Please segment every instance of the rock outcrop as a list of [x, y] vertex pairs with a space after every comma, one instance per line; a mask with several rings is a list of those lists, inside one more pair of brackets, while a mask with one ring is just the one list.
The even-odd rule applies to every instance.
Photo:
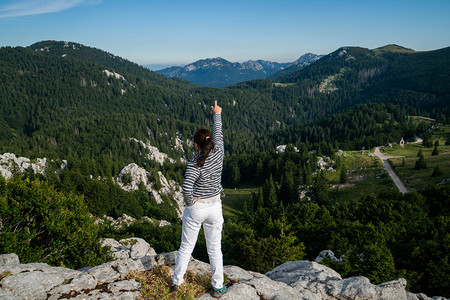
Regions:
[[[40, 174], [44, 175], [47, 164], [47, 158], [37, 158], [33, 163], [29, 158], [23, 157], [16, 157], [16, 155], [12, 153], [5, 153], [0, 155], [0, 175], [7, 179], [11, 178], [14, 172], [20, 173], [24, 173], [26, 171], [30, 169], [36, 174]], [[63, 161], [63, 167], [67, 162]]]
[[[117, 180], [118, 185], [123, 189], [129, 191], [134, 190], [138, 190], [141, 183], [149, 193], [151, 193], [155, 200], [159, 204], [163, 202], [161, 195], [167, 195], [174, 198], [177, 204], [177, 212], [179, 217], [181, 217], [184, 206], [184, 201], [181, 188], [179, 184], [172, 180], [168, 180], [159, 170], [157, 173], [157, 180], [160, 182], [153, 182], [151, 174], [143, 168], [134, 163], [131, 163], [122, 169]], [[128, 177], [128, 180], [124, 179]]]
[[[159, 171], [152, 177], [150, 173], [136, 164], [132, 163], [123, 168], [120, 172], [117, 178], [112, 178], [121, 188], [127, 191], [131, 191], [138, 190], [140, 185], [143, 184], [147, 192], [150, 193], [157, 203], [160, 204], [164, 201], [162, 195], [168, 196], [174, 199], [176, 203], [175, 208], [180, 219], [184, 208], [184, 201], [181, 186], [173, 180], [169, 180]], [[36, 174], [41, 174], [45, 176], [45, 172], [49, 161], [45, 158], [38, 158], [32, 161], [28, 158], [24, 157], [18, 157], [13, 153], [0, 154], [0, 176], [6, 179], [12, 178], [15, 173], [20, 174], [31, 170]], [[59, 170], [64, 170], [68, 162], [63, 160]], [[177, 137], [174, 143], [177, 148], [182, 147]], [[99, 176], [97, 180], [103, 180]], [[91, 174], [91, 179], [94, 177]], [[165, 161], [163, 159], [161, 163]]]
[[102, 247], [106, 247], [111, 248], [112, 256], [117, 259], [137, 258], [141, 258], [145, 256], [156, 256], [157, 254], [153, 248], [151, 248], [149, 244], [144, 240], [140, 238], [133, 238], [123, 239], [119, 241], [109, 238], [102, 240]]
[[[0, 255], [0, 299], [137, 299], [142, 288], [141, 284], [129, 275], [134, 272], [150, 270], [156, 266], [173, 266], [176, 258], [176, 252], [158, 254], [141, 238], [131, 238], [118, 241], [107, 239], [103, 239], [103, 245], [109, 247], [113, 256], [116, 260], [97, 266], [75, 270], [59, 267], [53, 267], [43, 263], [20, 264], [19, 259], [16, 254], [6, 254]], [[423, 294], [413, 294], [405, 290], [406, 280], [400, 279], [376, 285], [371, 284], [367, 278], [361, 276], [342, 279], [336, 271], [315, 262], [305, 261], [289, 261], [264, 274], [248, 271], [236, 266], [224, 266], [224, 272], [230, 282], [227, 293], [220, 299], [229, 300], [258, 300], [263, 299], [284, 300], [316, 300], [359, 299], [408, 300], [446, 300], [442, 297], [430, 298]], [[209, 274], [209, 264], [191, 258], [188, 269], [199, 275]], [[197, 298], [202, 300], [215, 299], [206, 293]]]
[[136, 222], [140, 223], [144, 222], [148, 222], [152, 224], [154, 224], [160, 227], [169, 226], [173, 225], [171, 223], [165, 220], [160, 220], [152, 219], [147, 216], [145, 216], [139, 219], [136, 219], [126, 214], [123, 214], [122, 216], [116, 219], [112, 217], [104, 215], [104, 216], [100, 218], [92, 216], [92, 218], [96, 218], [97, 219], [93, 222], [96, 224], [104, 224], [105, 222], [115, 229], [120, 229], [124, 227], [130, 226], [132, 224]]

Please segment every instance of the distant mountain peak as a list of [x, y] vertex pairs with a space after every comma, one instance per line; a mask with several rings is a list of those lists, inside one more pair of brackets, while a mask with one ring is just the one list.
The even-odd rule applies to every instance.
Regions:
[[321, 58], [324, 55], [319, 55], [311, 53], [307, 53], [301, 56], [295, 61], [291, 64], [299, 64], [307, 62], [311, 62], [310, 63], [316, 60]]
[[47, 41], [43, 41], [35, 43], [29, 46], [30, 48], [35, 50], [36, 51], [45, 51], [49, 52], [51, 48], [66, 48], [74, 50], [78, 50], [82, 48], [83, 46], [84, 45], [75, 42], [65, 41], [45, 40]]
[[311, 53], [306, 53], [298, 58], [297, 60], [289, 64], [284, 68], [276, 73], [275, 73], [269, 77], [273, 79], [286, 76], [307, 67], [324, 56], [325, 55], [319, 55]]
[[250, 60], [242, 63], [229, 61], [220, 57], [215, 57], [198, 60], [183, 67], [172, 67], [156, 71], [159, 73], [168, 77], [178, 77], [200, 85], [216, 87], [222, 87], [240, 82], [258, 79], [263, 79], [272, 74], [284, 68], [288, 63], [279, 63], [261, 60]]
[[288, 70], [281, 74], [289, 74], [307, 66], [322, 57], [324, 55], [318, 55], [311, 53], [306, 53], [298, 58], [297, 60], [291, 63], [281, 63], [263, 60], [249, 60], [242, 63], [229, 61], [220, 57], [202, 59], [189, 64], [183, 67], [172, 67], [156, 71], [167, 77], [178, 77], [187, 80], [196, 84], [215, 87], [221, 87], [245, 81], [260, 79], [272, 78], [274, 74], [279, 74], [281, 71]]
[[347, 55], [355, 56], [358, 55], [362, 54], [366, 54], [370, 52], [370, 49], [361, 47], [353, 46], [344, 46], [346, 47], [341, 47], [339, 48], [335, 51], [329, 54], [331, 56], [337, 56], [341, 57]]
[[415, 50], [394, 44], [389, 44], [378, 48], [372, 49], [376, 52], [387, 52], [404, 53], [414, 53], [415, 51]]

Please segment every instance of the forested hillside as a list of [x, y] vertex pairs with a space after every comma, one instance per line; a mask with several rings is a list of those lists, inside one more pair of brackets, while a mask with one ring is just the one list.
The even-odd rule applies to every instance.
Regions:
[[[1, 62], [1, 100], [0, 137], [2, 141], [0, 151], [20, 152], [24, 155], [35, 157], [44, 154], [51, 157], [62, 157], [74, 152], [86, 158], [86, 150], [94, 145], [72, 139], [81, 134], [95, 139], [101, 131], [107, 141], [115, 140], [109, 148], [117, 145], [119, 139], [134, 137], [140, 140], [148, 138], [151, 143], [176, 158], [184, 155], [170, 149], [168, 141], [179, 133], [184, 141], [190, 137], [196, 127], [210, 124], [210, 99], [218, 99], [229, 114], [224, 122], [227, 150], [236, 153], [259, 151], [275, 146], [274, 141], [266, 136], [280, 129], [284, 131], [290, 125], [294, 131], [306, 124], [319, 121], [360, 103], [379, 102], [395, 104], [403, 115], [421, 115], [439, 118], [448, 114], [449, 72], [446, 67], [450, 49], [421, 53], [394, 52], [356, 48], [342, 48], [324, 57], [305, 69], [275, 81], [262, 80], [246, 82], [225, 89], [203, 88], [182, 81], [167, 78], [103, 51], [74, 43], [48, 41], [35, 44], [27, 48], [2, 48], [0, 52]], [[39, 143], [39, 149], [35, 146], [39, 135], [57, 142]], [[163, 132], [168, 134], [168, 139], [154, 133]], [[87, 156], [98, 156], [100, 149]], [[79, 132], [71, 137], [70, 132]], [[113, 123], [121, 127], [112, 128]], [[76, 150], [78, 144], [83, 150]]]
[[274, 133], [273, 138], [279, 144], [285, 144], [295, 141], [294, 144], [306, 143], [311, 144], [329, 143], [335, 145], [335, 149], [351, 150], [360, 149], [369, 149], [376, 146], [399, 141], [402, 137], [406, 140], [413, 139], [415, 134], [426, 132], [428, 124], [414, 122], [399, 106], [387, 103], [371, 103], [367, 104], [359, 104], [340, 113], [335, 114], [321, 121], [298, 127], [293, 126]]
[[[394, 104], [405, 110], [405, 113], [413, 115], [426, 115], [437, 119], [442, 115], [447, 116], [449, 112], [448, 97], [450, 90], [449, 82], [450, 72], [448, 65], [450, 58], [450, 47], [434, 51], [416, 53], [397, 47], [388, 46], [372, 50], [363, 48], [349, 47], [341, 48], [330, 54], [325, 56], [309, 67], [277, 80], [285, 85], [285, 93], [294, 94], [293, 99], [299, 99], [298, 104], [291, 108], [298, 113], [308, 113], [307, 107], [303, 108], [307, 99], [315, 101], [322, 109], [322, 114], [332, 112], [354, 106], [355, 104], [371, 102], [381, 102]], [[323, 115], [316, 119], [321, 119]]]

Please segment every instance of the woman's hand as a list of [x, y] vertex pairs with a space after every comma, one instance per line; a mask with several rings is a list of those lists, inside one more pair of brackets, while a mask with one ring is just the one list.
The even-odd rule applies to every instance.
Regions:
[[196, 197], [198, 198], [194, 198], [194, 203], [198, 201], [198, 200], [202, 198], [200, 197]]
[[214, 108], [212, 105], [211, 107], [215, 115], [216, 114], [221, 114], [222, 110], [222, 108], [221, 107], [217, 105], [217, 100], [215, 100]]

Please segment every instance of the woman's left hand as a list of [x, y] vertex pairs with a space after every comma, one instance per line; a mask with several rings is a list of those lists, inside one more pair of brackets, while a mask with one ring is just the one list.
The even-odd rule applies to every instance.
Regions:
[[200, 197], [196, 197], [198, 198], [194, 198], [194, 202], [196, 202], [200, 199], [202, 198]]

